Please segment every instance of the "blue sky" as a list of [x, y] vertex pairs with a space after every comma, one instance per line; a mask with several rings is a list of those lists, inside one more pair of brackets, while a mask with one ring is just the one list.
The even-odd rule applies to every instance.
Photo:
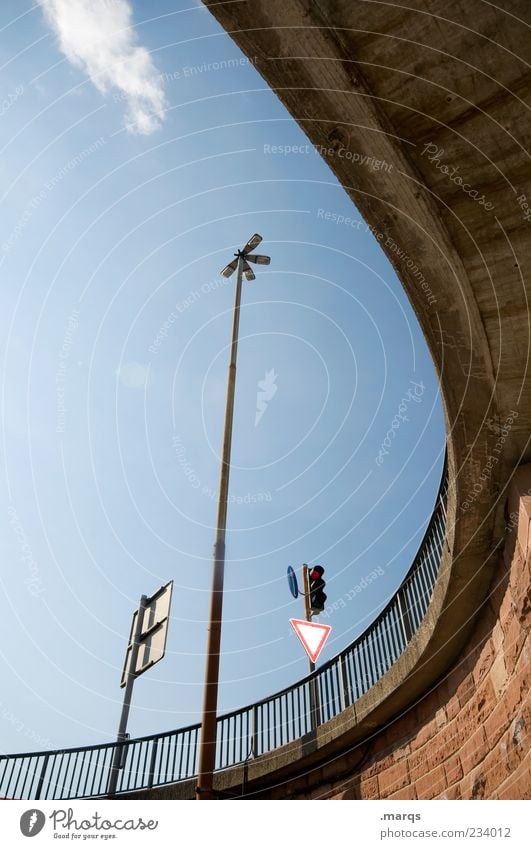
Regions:
[[[401, 581], [425, 529], [439, 482], [444, 451], [444, 422], [436, 374], [415, 317], [389, 261], [326, 165], [255, 70], [201, 4], [161, 0], [148, 5], [121, 0], [73, 1], [48, 0], [42, 5], [11, 0], [1, 10], [1, 220], [2, 456], [0, 522], [2, 617], [0, 648], [4, 686], [0, 701], [0, 747], [5, 753], [111, 741], [116, 734], [122, 695], [119, 682], [132, 612], [141, 597], [174, 578], [175, 586], [166, 658], [136, 682], [129, 731], [135, 736], [197, 722], [201, 708], [211, 565], [234, 285], [218, 273], [251, 234], [258, 231], [273, 262], [243, 288], [228, 533], [220, 710], [229, 710], [273, 692], [307, 674], [307, 661], [287, 621], [304, 611], [288, 593], [286, 567], [306, 562], [324, 565], [332, 633], [320, 658], [327, 660], [362, 632]], [[261, 419], [256, 423], [259, 382], [275, 385]], [[378, 568], [377, 579], [346, 601], [360, 580]], [[395, 420], [386, 455], [378, 454]]]

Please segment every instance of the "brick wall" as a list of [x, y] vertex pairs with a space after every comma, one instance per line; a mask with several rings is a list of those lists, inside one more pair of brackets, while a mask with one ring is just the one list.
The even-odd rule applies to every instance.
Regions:
[[314, 798], [361, 799], [527, 799], [531, 797], [529, 742], [529, 623], [531, 616], [530, 568], [531, 564], [531, 465], [519, 468], [511, 486], [507, 512], [506, 538], [487, 602], [483, 605], [472, 637], [454, 669], [425, 698], [378, 734], [369, 746], [354, 776], [336, 783], [325, 793], [322, 785], [311, 794]]

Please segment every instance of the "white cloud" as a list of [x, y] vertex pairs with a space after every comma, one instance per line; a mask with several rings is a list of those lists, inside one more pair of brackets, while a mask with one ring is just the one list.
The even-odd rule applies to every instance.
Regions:
[[120, 90], [127, 105], [126, 123], [130, 131], [142, 134], [149, 134], [158, 128], [163, 117], [165, 98], [160, 76], [147, 50], [138, 44], [138, 39], [132, 27], [132, 8], [129, 0], [39, 0], [47, 19], [58, 38], [60, 48], [70, 62], [86, 71], [100, 92], [106, 93], [113, 88]]

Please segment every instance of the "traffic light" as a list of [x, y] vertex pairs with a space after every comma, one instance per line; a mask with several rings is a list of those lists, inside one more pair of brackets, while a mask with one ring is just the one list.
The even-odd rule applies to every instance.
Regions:
[[318, 565], [309, 569], [310, 595], [310, 607], [312, 615], [317, 615], [324, 610], [326, 602], [327, 596], [324, 592], [325, 582], [322, 578], [324, 571], [323, 567]]

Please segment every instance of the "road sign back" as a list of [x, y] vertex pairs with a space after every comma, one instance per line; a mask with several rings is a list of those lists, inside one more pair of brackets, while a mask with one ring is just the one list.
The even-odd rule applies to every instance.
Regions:
[[292, 594], [294, 598], [297, 598], [299, 593], [297, 579], [294, 571], [292, 567], [288, 565], [287, 574], [289, 587]]
[[331, 626], [320, 623], [313, 623], [305, 620], [293, 619], [289, 619], [290, 622], [301, 642], [311, 661], [315, 663], [328, 637], [331, 630]]
[[[136, 667], [133, 671], [136, 678], [149, 668], [164, 657], [165, 652], [173, 584], [173, 580], [159, 589], [154, 595], [147, 599], [143, 617]], [[130, 668], [133, 649], [133, 640], [136, 629], [136, 623], [138, 615], [138, 609], [133, 614], [131, 630], [122, 676], [120, 687], [126, 686], [128, 673]]]

